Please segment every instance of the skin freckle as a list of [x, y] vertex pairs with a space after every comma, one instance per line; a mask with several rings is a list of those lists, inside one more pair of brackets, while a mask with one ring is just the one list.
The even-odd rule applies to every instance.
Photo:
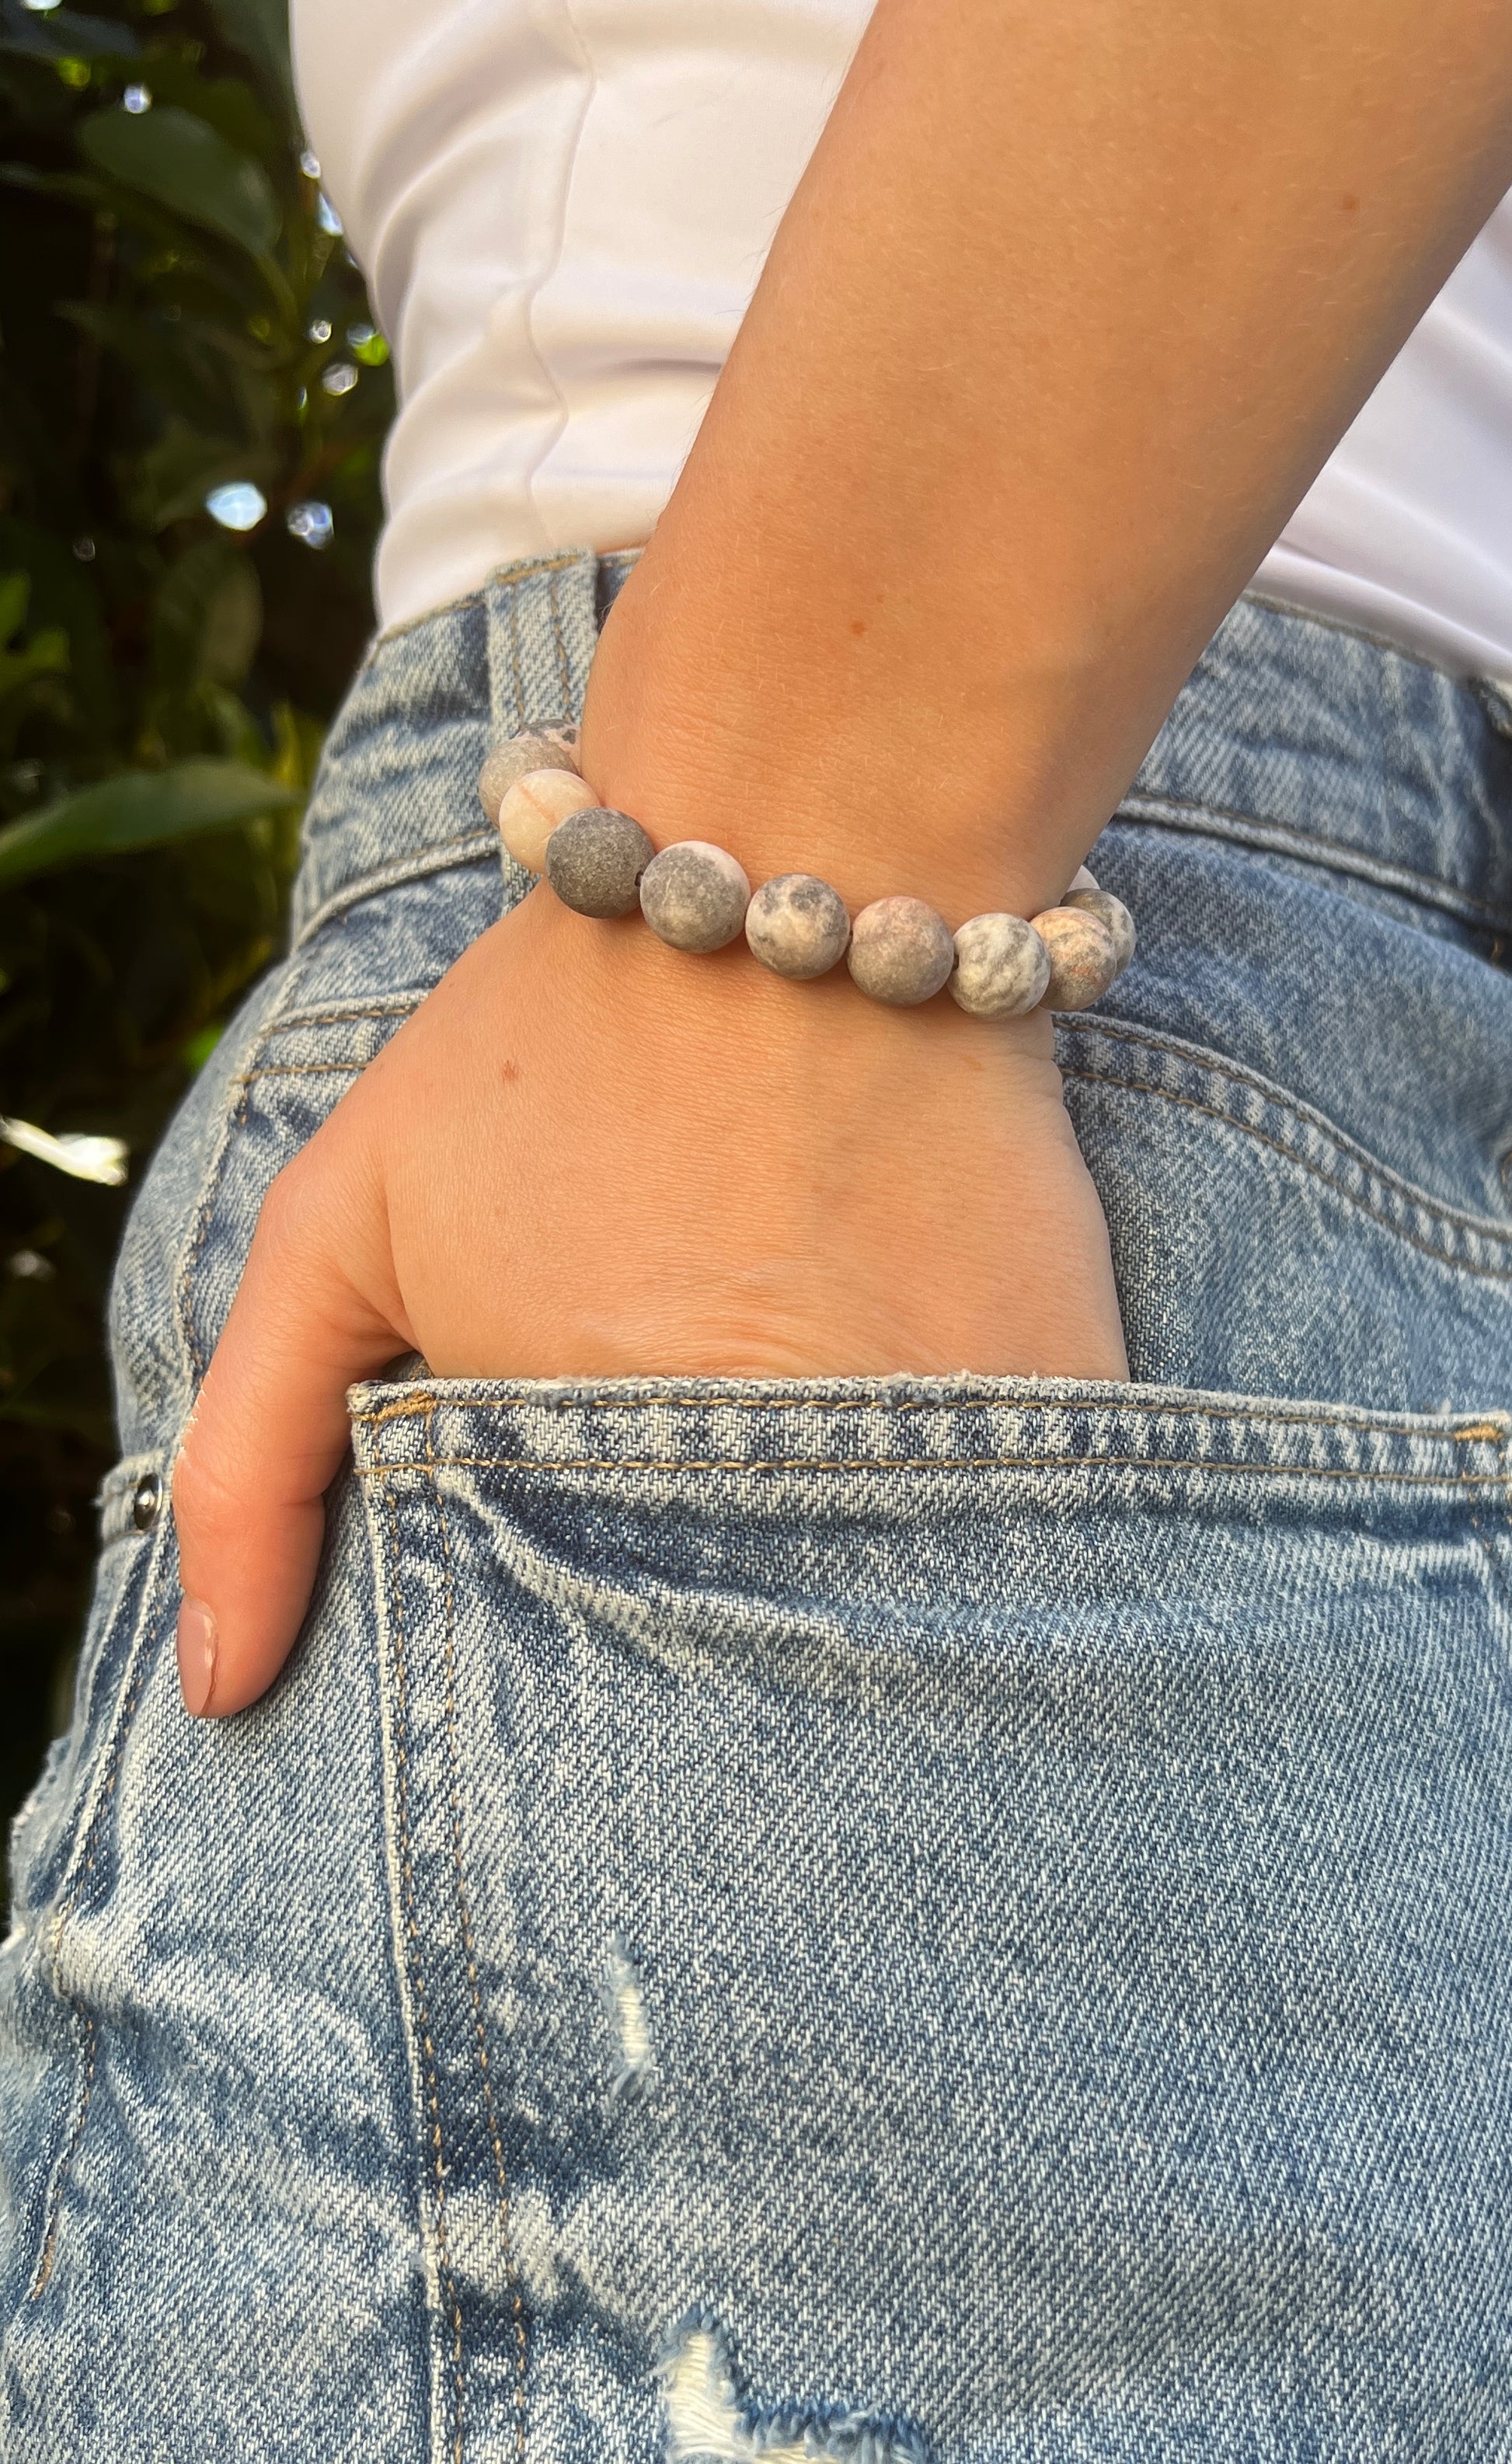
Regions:
[[521, 1075], [520, 1065], [513, 1059], [506, 1059], [500, 1066], [500, 1079], [507, 1084], [517, 1082]]

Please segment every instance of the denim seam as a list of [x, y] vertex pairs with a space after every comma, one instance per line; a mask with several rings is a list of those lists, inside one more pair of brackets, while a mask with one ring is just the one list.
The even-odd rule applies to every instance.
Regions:
[[[1062, 1075], [1078, 1083], [1107, 1086], [1173, 1105], [1211, 1118], [1281, 1155], [1398, 1239], [1450, 1269], [1491, 1281], [1512, 1282], [1512, 1265], [1499, 1266], [1450, 1254], [1446, 1249], [1406, 1228], [1331, 1174], [1294, 1148], [1236, 1117], [1232, 1112], [1168, 1089], [1093, 1069], [1065, 1067]], [[1477, 1233], [1476, 1238], [1498, 1238]]]
[[280, 1009], [274, 1031], [281, 1034], [321, 1026], [373, 1021], [409, 1014], [426, 996], [418, 990], [413, 994], [397, 995], [385, 1001], [359, 1000], [350, 1005], [336, 1004], [305, 1010]]
[[379, 1056], [374, 1055], [365, 1060], [332, 1061], [315, 1064], [268, 1065], [242, 1074], [233, 1082], [247, 1088], [270, 1078], [282, 1078], [338, 1074], [361, 1075], [370, 1065], [370, 1060]]
[[407, 1962], [413, 1986], [424, 2061], [427, 2100], [430, 2115], [435, 2178], [434, 2208], [438, 2260], [450, 2313], [454, 2398], [452, 2464], [462, 2464], [464, 2426], [464, 2365], [462, 2311], [447, 2236], [446, 2191], [447, 2171], [436, 2074], [436, 2057], [420, 1957], [409, 1817], [408, 1749], [408, 1683], [402, 1591], [403, 1581], [397, 1509], [386, 1485], [382, 1493], [390, 1527], [395, 1628], [395, 1668], [399, 1720], [395, 1757], [405, 1927], [408, 1937]]
[[[1455, 1230], [1501, 1247], [1512, 1246], [1512, 1229], [1495, 1218], [1452, 1206], [1394, 1171], [1343, 1132], [1335, 1122], [1279, 1084], [1212, 1049], [1108, 1016], [1065, 1016], [1059, 1019], [1060, 1031], [1085, 1040], [1100, 1037], [1145, 1050], [1170, 1067], [1172, 1064], [1200, 1078], [1219, 1080], [1297, 1122], [1309, 1138], [1339, 1156], [1406, 1205]], [[1225, 1115], [1242, 1123], [1242, 1114]]]
[[[572, 686], [571, 671], [563, 635], [559, 588], [559, 573], [555, 569], [547, 578], [548, 609], [562, 693], [564, 716], [571, 717]], [[570, 7], [566, 13], [571, 20]]]
[[1112, 819], [1123, 823], [1168, 828], [1187, 835], [1206, 835], [1307, 863], [1315, 868], [1346, 873], [1475, 923], [1503, 932], [1512, 926], [1512, 908], [1483, 900], [1455, 885], [1407, 867], [1391, 864], [1318, 831], [1308, 832], [1282, 821], [1248, 815], [1215, 803], [1168, 795], [1140, 795], [1132, 791], [1125, 796]]
[[499, 845], [494, 831], [483, 830], [437, 842], [391, 864], [360, 874], [329, 894], [319, 907], [300, 924], [291, 942], [291, 956], [303, 948], [329, 923], [370, 897], [444, 871], [493, 859]]
[[[1477, 1539], [1485, 1556], [1494, 1585], [1501, 1595], [1506, 1611], [1512, 1612], [1512, 1584], [1481, 1525], [1473, 1503], [1467, 1498], [1466, 1505]], [[1499, 1465], [1497, 1483], [1500, 1489], [1501, 1517], [1512, 1535], [1512, 1511], [1508, 1508], [1512, 1491], [1509, 1487], [1503, 1440], [1498, 1439]]]
[[445, 1613], [446, 1722], [449, 1766], [449, 1803], [457, 1902], [487, 2123], [499, 2198], [506, 2278], [510, 2287], [516, 2356], [515, 2398], [516, 2459], [524, 2464], [528, 2348], [520, 2280], [514, 2255], [510, 2188], [491, 2069], [462, 1847], [460, 1760], [457, 1740], [454, 1583], [452, 1555], [441, 1483], [432, 1484], [442, 1545]]
[[[1129, 1024], [1113, 1017], [1063, 1016], [1060, 1020], [1061, 1030], [1080, 1037], [1105, 1036], [1110, 1041], [1130, 1045], [1203, 1077], [1226, 1082], [1295, 1120], [1303, 1130], [1411, 1207], [1455, 1230], [1501, 1247], [1512, 1247], [1512, 1231], [1492, 1218], [1451, 1207], [1394, 1172], [1339, 1129], [1327, 1116], [1290, 1093], [1285, 1088], [1207, 1047]], [[1241, 1116], [1224, 1113], [1242, 1127]]]
[[[784, 1412], [800, 1409], [825, 1413], [874, 1411], [894, 1417], [924, 1412], [1001, 1410], [1048, 1412], [1074, 1410], [1137, 1411], [1149, 1418], [1197, 1417], [1256, 1427], [1303, 1426], [1406, 1437], [1431, 1442], [1501, 1441], [1501, 1427], [1481, 1420], [1464, 1430], [1427, 1432], [1406, 1420], [1350, 1419], [1324, 1411], [1259, 1410], [1184, 1400], [1150, 1405], [1118, 1402], [1090, 1404], [1057, 1400], [1002, 1403], [978, 1397], [942, 1397], [893, 1401], [881, 1397], [811, 1401], [791, 1397], [751, 1397], [720, 1394], [711, 1396], [593, 1399], [576, 1407], [599, 1414], [655, 1411], [703, 1412], [712, 1409]], [[350, 1415], [353, 1426], [374, 1426], [405, 1418], [430, 1417], [437, 1408], [492, 1408], [492, 1404], [462, 1404], [430, 1391], [372, 1412]]]
[[523, 714], [525, 694], [518, 620], [518, 599], [516, 591], [507, 591], [505, 595], [511, 680], [513, 688], [515, 724], [518, 725]]
[[[229, 1084], [241, 1088], [235, 1105], [229, 1108], [222, 1124], [217, 1149], [207, 1170], [193, 1235], [178, 1273], [175, 1298], [179, 1331], [191, 1386], [203, 1381], [207, 1366], [195, 1327], [192, 1294], [196, 1271], [208, 1233], [230, 1156], [238, 1132], [245, 1126], [249, 1094], [247, 1079], [233, 1077]], [[285, 1023], [298, 980], [292, 967], [274, 1005], [253, 1037], [248, 1057], [252, 1064]]]
[[119, 1782], [121, 1762], [151, 1656], [148, 1645], [166, 1589], [167, 1548], [165, 1532], [159, 1531], [158, 1561], [145, 1584], [143, 1604], [131, 1648], [128, 1683], [123, 1681], [102, 1781], [84, 1830], [73, 1880], [50, 1927], [51, 1963], [55, 1991], [70, 2005], [81, 2035], [83, 2072], [73, 2126], [58, 2162], [50, 2191], [45, 2233], [30, 2289], [31, 2300], [41, 2299], [55, 2265], [64, 2197], [87, 2122], [98, 2065], [99, 2031], [94, 2017], [62, 1983], [61, 1954], [64, 1930], [80, 1907], [87, 1881], [95, 1867], [100, 1825]]
[[431, 1463], [391, 1463], [357, 1467], [357, 1477], [386, 1481], [401, 1471], [419, 1471], [432, 1478], [442, 1469], [479, 1468], [551, 1475], [579, 1470], [682, 1473], [780, 1471], [843, 1472], [951, 1471], [963, 1469], [1187, 1472], [1450, 1488], [1504, 1487], [1504, 1473], [1429, 1472], [1235, 1461], [1202, 1457], [1175, 1458], [1083, 1454], [1018, 1457], [996, 1454], [971, 1457], [736, 1458], [690, 1460], [676, 1457], [548, 1458], [436, 1456]]

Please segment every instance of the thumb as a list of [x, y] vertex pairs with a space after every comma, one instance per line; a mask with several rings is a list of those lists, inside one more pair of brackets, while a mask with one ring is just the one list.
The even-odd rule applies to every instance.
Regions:
[[172, 1494], [184, 1596], [178, 1625], [179, 1668], [186, 1705], [195, 1715], [223, 1715], [242, 1709], [267, 1690], [293, 1645], [309, 1603], [322, 1540], [325, 1494], [349, 1442], [345, 1389], [408, 1346], [397, 1310], [375, 1304], [353, 1275], [380, 1252], [376, 1287], [390, 1290], [385, 1237], [373, 1238], [384, 1210], [332, 1183], [335, 1156], [318, 1142], [274, 1181], [263, 1206], [241, 1285], [198, 1397], [173, 1474]]

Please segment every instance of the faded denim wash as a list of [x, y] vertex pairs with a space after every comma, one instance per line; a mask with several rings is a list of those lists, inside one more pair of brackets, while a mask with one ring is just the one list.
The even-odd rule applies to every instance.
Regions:
[[15, 2464], [1504, 2464], [1512, 2454], [1512, 1549], [1507, 1456], [1512, 1398], [1512, 711], [1380, 645], [1250, 600], [1234, 610], [1187, 688], [1093, 864], [1137, 913], [1141, 955], [1101, 1009], [1059, 1025], [1070, 1111], [1109, 1215], [1135, 1386], [960, 1381], [364, 1386], [314, 1614], [286, 1676], [246, 1717], [195, 1726], [175, 1683], [170, 1461], [270, 1181], [446, 967], [523, 887], [480, 822], [472, 784], [491, 733], [579, 710], [599, 619], [624, 564], [578, 555], [525, 568], [376, 647], [335, 729], [311, 812], [293, 948], [221, 1042], [145, 1180], [121, 1260], [113, 1317], [123, 1441], [74, 1717], [16, 1830], [14, 1929], [0, 1964], [0, 2420]]

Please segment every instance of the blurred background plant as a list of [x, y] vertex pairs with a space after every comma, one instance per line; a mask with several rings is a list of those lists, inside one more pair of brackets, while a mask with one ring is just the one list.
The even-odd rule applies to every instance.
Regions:
[[279, 947], [302, 802], [326, 723], [368, 634], [380, 447], [393, 407], [386, 351], [296, 121], [282, 0], [107, 0], [89, 15], [45, 0], [0, 0], [0, 1808], [8, 1819], [66, 1709], [94, 1548], [93, 1495], [115, 1452], [101, 1314], [124, 1209], [166, 1117], [245, 989]]

